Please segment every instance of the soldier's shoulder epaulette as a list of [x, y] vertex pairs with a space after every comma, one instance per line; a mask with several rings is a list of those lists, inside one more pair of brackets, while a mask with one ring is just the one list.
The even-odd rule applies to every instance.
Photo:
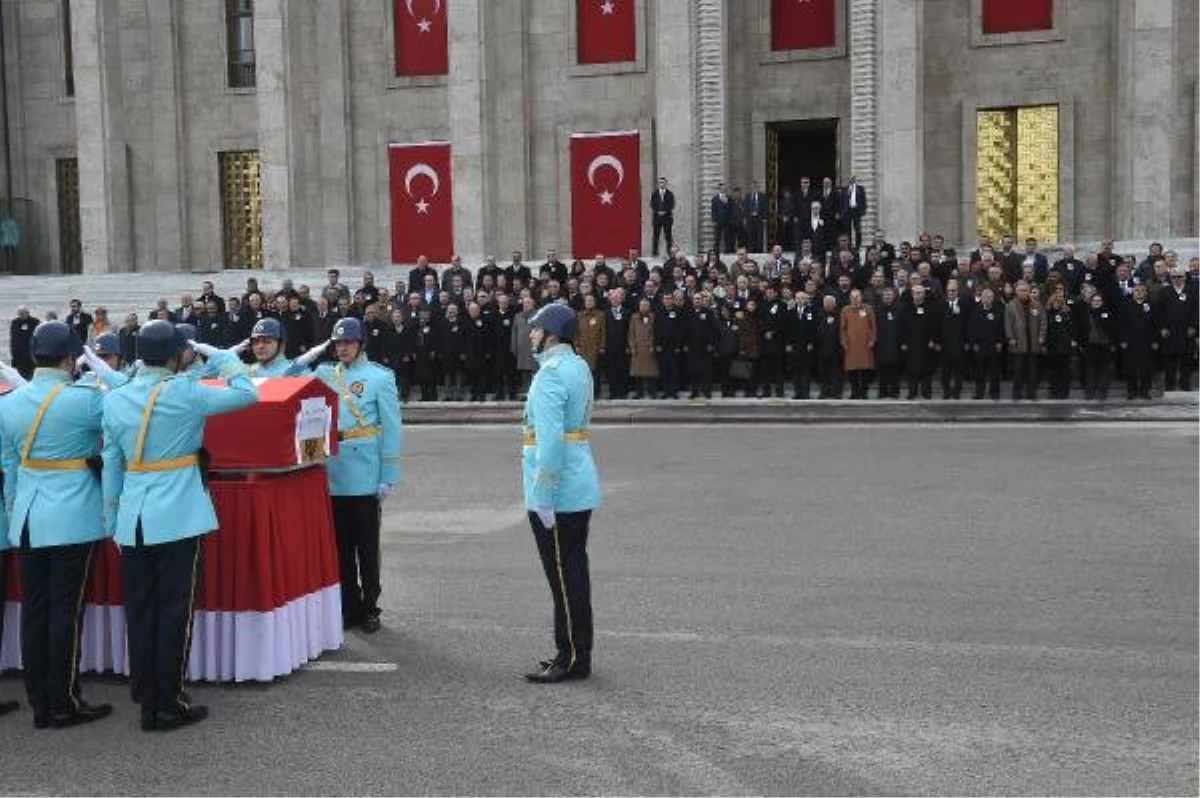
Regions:
[[557, 370], [562, 364], [562, 354], [555, 354], [540, 363], [540, 367], [544, 369]]
[[382, 374], [391, 375], [391, 371], [385, 367], [377, 363], [373, 362], [368, 362], [367, 366], [368, 365], [371, 371]]
[[79, 388], [84, 389], [97, 390], [101, 388], [99, 381], [95, 380], [87, 382], [81, 380], [73, 382], [68, 385], [69, 388]]

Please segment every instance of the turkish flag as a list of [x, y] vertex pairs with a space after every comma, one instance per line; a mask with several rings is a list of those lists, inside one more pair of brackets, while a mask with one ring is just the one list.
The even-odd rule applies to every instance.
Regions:
[[570, 142], [571, 172], [572, 252], [576, 258], [590, 257], [596, 254], [623, 255], [633, 248], [640, 248], [641, 215], [639, 135], [637, 131], [572, 135]]
[[577, 36], [577, 55], [579, 64], [597, 64], [636, 61], [636, 27], [635, 0], [576, 0]]
[[771, 0], [771, 49], [776, 51], [798, 50], [831, 47], [836, 45], [836, 25], [835, 0]]
[[393, 144], [389, 146], [391, 213], [392, 263], [414, 263], [421, 254], [435, 262], [448, 262], [453, 252], [453, 214], [450, 146], [449, 142], [429, 142], [418, 144]]
[[983, 32], [987, 34], [1047, 30], [1053, 28], [1053, 0], [983, 0]]
[[397, 76], [444, 75], [448, 73], [448, 27], [445, 4], [450, 0], [394, 0], [395, 44], [395, 67]]

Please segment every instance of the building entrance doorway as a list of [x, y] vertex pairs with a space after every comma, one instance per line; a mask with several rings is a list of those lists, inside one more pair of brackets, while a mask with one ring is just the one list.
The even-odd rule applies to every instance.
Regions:
[[807, 211], [797, 195], [802, 177], [810, 177], [810, 191], [819, 192], [823, 177], [831, 177], [836, 185], [839, 181], [838, 136], [839, 119], [834, 118], [775, 122], [766, 124], [766, 191], [769, 203], [768, 235], [770, 242], [783, 244], [786, 249], [794, 249], [793, 231], [780, 229], [777, 204], [785, 189], [792, 192], [798, 216]]

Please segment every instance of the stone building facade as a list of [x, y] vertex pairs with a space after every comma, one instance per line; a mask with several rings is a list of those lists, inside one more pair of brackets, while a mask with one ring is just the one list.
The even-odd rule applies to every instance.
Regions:
[[[772, 0], [633, 0], [637, 23], [635, 56], [622, 64], [580, 64], [575, 51], [579, 8], [574, 0], [407, 0], [447, 17], [449, 64], [446, 75], [397, 76], [395, 16], [412, 10], [401, 0], [3, 0], [6, 142], [5, 179], [23, 235], [15, 270], [30, 272], [203, 271], [250, 264], [274, 267], [391, 263], [388, 146], [395, 142], [448, 141], [452, 150], [455, 247], [466, 256], [570, 249], [567, 144], [572, 131], [639, 130], [641, 191], [647, 196], [656, 175], [667, 175], [678, 199], [675, 239], [691, 252], [710, 243], [707, 201], [719, 181], [781, 189], [802, 169], [843, 182], [852, 172], [869, 192], [870, 219], [897, 241], [928, 229], [962, 245], [976, 242], [986, 190], [982, 147], [1021, 137], [1019, 108], [1052, 108], [1050, 163], [1040, 176], [1051, 185], [1049, 230], [1058, 241], [1194, 236], [1197, 229], [1198, 0], [1053, 0], [1053, 24], [1043, 31], [994, 34], [983, 30], [983, 0], [834, 0], [837, 32], [831, 46], [790, 52], [771, 49]], [[643, 251], [650, 250], [649, 212], [643, 210]]]

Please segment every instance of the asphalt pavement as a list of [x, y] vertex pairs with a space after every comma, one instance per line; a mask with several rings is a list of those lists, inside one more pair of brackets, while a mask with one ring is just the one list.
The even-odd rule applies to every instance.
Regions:
[[[384, 524], [384, 629], [374, 637], [351, 632], [344, 649], [272, 685], [198, 686], [191, 693], [214, 713], [207, 723], [171, 735], [141, 733], [123, 682], [86, 677], [86, 696], [118, 705], [113, 717], [87, 728], [34, 732], [28, 708], [0, 720], [0, 794], [1090, 794], [1194, 794], [1198, 793], [1198, 440], [1196, 423], [986, 425], [942, 423], [908, 425], [652, 425], [599, 427], [593, 437], [607, 503], [594, 516], [590, 546], [597, 632], [593, 679], [551, 686], [527, 685], [519, 675], [552, 650], [549, 597], [520, 499], [519, 432], [514, 426], [412, 426], [407, 433], [404, 486], [387, 502]], [[20, 696], [19, 679], [0, 678], [0, 698]]]

